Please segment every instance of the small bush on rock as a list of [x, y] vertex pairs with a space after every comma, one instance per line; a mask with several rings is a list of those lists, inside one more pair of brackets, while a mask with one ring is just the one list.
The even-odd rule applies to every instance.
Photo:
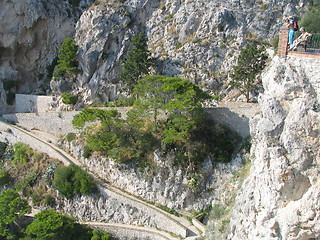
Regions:
[[96, 187], [95, 182], [89, 174], [78, 166], [72, 164], [67, 167], [58, 167], [55, 172], [54, 177], [53, 184], [54, 188], [58, 189], [61, 195], [65, 196], [67, 198], [71, 198], [76, 195], [86, 195], [92, 193], [96, 191]]
[[61, 94], [62, 98], [62, 103], [69, 105], [72, 105], [76, 104], [77, 100], [77, 95], [72, 95], [66, 92], [65, 92]]

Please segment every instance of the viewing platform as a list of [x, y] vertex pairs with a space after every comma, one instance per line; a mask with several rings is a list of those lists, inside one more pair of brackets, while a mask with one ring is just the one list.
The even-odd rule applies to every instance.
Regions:
[[[278, 55], [284, 57], [288, 55], [289, 56], [305, 57], [309, 58], [320, 59], [320, 33], [312, 33], [312, 36], [309, 37], [307, 41], [302, 43], [298, 45], [296, 49], [292, 50], [288, 50], [288, 34], [289, 30], [285, 24], [280, 30], [278, 49]], [[296, 32], [295, 37], [296, 39], [299, 35], [299, 32]]]

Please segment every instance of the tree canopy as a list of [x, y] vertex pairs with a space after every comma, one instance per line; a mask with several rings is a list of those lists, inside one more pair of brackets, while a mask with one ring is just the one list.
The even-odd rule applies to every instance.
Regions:
[[319, 33], [320, 31], [320, 24], [319, 26], [320, 18], [320, 5], [318, 2], [318, 8], [314, 8], [308, 11], [304, 16], [300, 22], [299, 25], [305, 27], [306, 31], [308, 32], [315, 33]]
[[13, 190], [5, 190], [0, 193], [0, 236], [4, 236], [8, 239], [15, 239], [15, 233], [10, 230], [10, 225], [13, 223], [17, 224], [15, 221], [21, 216], [22, 216], [27, 213], [28, 213], [31, 208], [28, 204], [26, 200], [21, 199], [21, 198], [17, 192]]
[[150, 68], [153, 64], [153, 60], [152, 60], [150, 52], [148, 50], [147, 42], [147, 38], [145, 37], [145, 33], [142, 32], [135, 35], [134, 36], [131, 43], [131, 48], [128, 52], [122, 65], [122, 70], [119, 75], [125, 84], [127, 84], [129, 90], [132, 90], [139, 79], [144, 75], [149, 74]]
[[58, 189], [61, 194], [62, 195], [68, 198], [72, 198], [74, 195], [85, 194], [83, 195], [89, 194], [95, 192], [96, 188], [95, 183], [91, 176], [87, 172], [83, 170], [78, 166], [72, 164], [67, 167], [58, 167], [55, 171], [54, 175], [53, 186]]
[[54, 78], [55, 77], [67, 76], [68, 73], [76, 73], [77, 71], [78, 64], [77, 55], [78, 47], [75, 42], [72, 38], [66, 38], [62, 44], [59, 50], [58, 61], [57, 59], [58, 64], [56, 65], [53, 74]]
[[[73, 118], [73, 125], [81, 128], [86, 126], [86, 141], [89, 147], [93, 150], [105, 153], [109, 157], [121, 162], [132, 161], [139, 163], [153, 156], [153, 151], [158, 148], [164, 151], [174, 151], [178, 164], [184, 164], [185, 161], [192, 162], [199, 162], [209, 155], [214, 154], [219, 161], [225, 161], [232, 152], [233, 142], [234, 138], [222, 130], [216, 131], [209, 130], [215, 125], [211, 121], [210, 123], [203, 110], [201, 104], [203, 100], [210, 98], [210, 96], [189, 80], [175, 77], [155, 76], [146, 76], [138, 81], [133, 91], [137, 98], [132, 108], [127, 114], [127, 119], [120, 118], [120, 114], [115, 110], [89, 109], [85, 109]], [[225, 150], [229, 147], [227, 151], [218, 151], [217, 147], [223, 140]], [[88, 122], [97, 122], [98, 120], [99, 124], [89, 125], [84, 125]], [[221, 136], [220, 132], [223, 132], [225, 136]], [[225, 138], [230, 138], [226, 142]], [[208, 135], [207, 132], [212, 133]]]
[[237, 88], [245, 95], [247, 102], [249, 102], [250, 98], [250, 92], [253, 90], [257, 75], [261, 73], [264, 68], [266, 64], [267, 57], [264, 53], [264, 47], [258, 48], [255, 43], [251, 43], [246, 46], [246, 48], [242, 49], [240, 55], [238, 59], [238, 65], [234, 66], [233, 71], [231, 75], [232, 80], [229, 84]]
[[[135, 104], [136, 108], [131, 112], [138, 112], [133, 115], [148, 118], [152, 114], [156, 131], [159, 124], [158, 116], [161, 112], [167, 116], [168, 116], [165, 126], [162, 132], [163, 143], [170, 144], [177, 140], [187, 139], [191, 129], [195, 123], [196, 112], [201, 111], [201, 102], [206, 99], [210, 98], [210, 96], [204, 92], [196, 85], [192, 84], [190, 80], [176, 77], [154, 76], [147, 76], [144, 78], [140, 79], [134, 89], [134, 93], [139, 97]], [[130, 119], [132, 113], [128, 113], [129, 119]]]
[[62, 240], [60, 239], [69, 240], [87, 240], [91, 239], [92, 234], [91, 233], [91, 229], [76, 223], [76, 219], [62, 214], [57, 212], [52, 209], [44, 210], [39, 213], [35, 215], [35, 219], [32, 223], [28, 225], [26, 229], [26, 233], [29, 238], [26, 239], [49, 240]]

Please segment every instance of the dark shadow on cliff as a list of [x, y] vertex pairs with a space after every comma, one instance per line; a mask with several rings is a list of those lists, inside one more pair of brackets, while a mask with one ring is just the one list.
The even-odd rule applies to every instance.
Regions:
[[250, 133], [249, 122], [249, 118], [243, 115], [241, 116], [238, 114], [230, 110], [229, 108], [225, 107], [219, 107], [215, 108], [210, 108], [206, 109], [206, 111], [215, 122], [219, 123], [224, 126], [228, 127], [231, 130], [235, 132], [240, 136], [243, 138], [249, 137]]

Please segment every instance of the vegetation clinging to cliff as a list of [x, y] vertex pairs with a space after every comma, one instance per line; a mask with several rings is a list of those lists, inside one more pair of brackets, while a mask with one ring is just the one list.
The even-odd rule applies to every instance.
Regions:
[[66, 38], [62, 44], [59, 50], [58, 60], [57, 61], [58, 63], [55, 67], [53, 72], [53, 76], [55, 77], [59, 77], [66, 76], [70, 73], [75, 73], [78, 71], [77, 68], [78, 64], [77, 55], [78, 47], [75, 42], [72, 38]]
[[237, 137], [222, 127], [210, 121], [203, 110], [201, 104], [202, 101], [210, 97], [196, 85], [192, 84], [189, 80], [185, 79], [161, 76], [148, 76], [139, 80], [134, 90], [137, 97], [133, 107], [127, 114], [127, 120], [121, 118], [117, 110], [85, 109], [73, 118], [73, 125], [82, 128], [86, 122], [93, 122], [98, 120], [100, 125], [87, 127], [86, 134], [86, 139], [88, 147], [120, 162], [132, 161], [137, 163], [141, 163], [147, 159], [152, 160], [154, 149], [159, 149], [164, 153], [169, 153], [175, 156], [175, 164], [183, 166], [188, 166], [192, 169], [198, 165], [210, 154], [215, 160], [225, 162], [231, 159], [231, 155], [236, 142]]
[[255, 84], [256, 78], [259, 75], [266, 65], [267, 55], [263, 54], [265, 49], [261, 47], [257, 47], [256, 44], [252, 43], [247, 45], [246, 48], [242, 49], [238, 60], [238, 64], [233, 68], [233, 72], [231, 76], [233, 80], [229, 83], [233, 86], [238, 88], [245, 96], [248, 103], [250, 99], [250, 93], [253, 89]]
[[131, 42], [132, 46], [127, 55], [124, 62], [122, 64], [122, 70], [119, 74], [124, 83], [128, 86], [129, 90], [132, 90], [139, 79], [144, 75], [149, 74], [150, 68], [153, 64], [152, 57], [151, 59], [151, 54], [148, 50], [147, 39], [143, 32], [142, 33], [136, 34], [133, 38]]

